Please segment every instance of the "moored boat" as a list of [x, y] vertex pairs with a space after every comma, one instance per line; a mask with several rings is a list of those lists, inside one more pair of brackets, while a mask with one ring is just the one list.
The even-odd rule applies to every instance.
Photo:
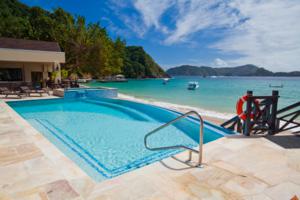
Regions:
[[164, 78], [163, 81], [164, 86], [165, 85], [169, 82], [169, 78]]
[[194, 81], [195, 82], [189, 82], [188, 85], [187, 89], [190, 90], [194, 90], [198, 88], [199, 86], [198, 82]]
[[284, 87], [283, 84], [279, 85], [273, 85], [269, 84], [269, 87], [272, 88], [283, 88]]
[[91, 81], [91, 79], [86, 79], [82, 78], [84, 79], [78, 79], [77, 82], [80, 83], [87, 83]]

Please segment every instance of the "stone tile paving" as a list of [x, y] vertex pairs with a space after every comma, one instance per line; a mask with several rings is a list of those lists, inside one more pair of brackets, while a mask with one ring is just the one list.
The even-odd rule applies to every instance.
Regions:
[[[83, 171], [37, 131], [33, 128], [2, 101], [0, 105], [0, 200], [23, 199], [38, 200], [63, 200], [72, 199], [77, 200], [84, 199], [95, 200], [128, 199], [132, 200], [137, 199], [142, 200], [159, 199], [163, 200], [176, 199], [180, 200], [201, 199], [244, 199], [248, 200], [257, 199], [276, 199], [280, 200], [289, 199], [296, 195], [300, 198], [300, 149], [294, 148], [285, 149], [262, 137], [253, 138], [235, 137], [223, 138], [204, 145], [204, 159], [205, 163], [203, 168], [192, 168], [172, 158], [168, 158], [109, 180], [98, 183], [94, 181], [88, 176]], [[176, 155], [177, 159], [186, 159], [187, 153]]]

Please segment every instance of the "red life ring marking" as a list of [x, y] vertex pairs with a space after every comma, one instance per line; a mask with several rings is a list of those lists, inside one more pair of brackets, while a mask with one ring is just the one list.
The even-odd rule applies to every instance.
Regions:
[[[239, 118], [243, 120], [246, 120], [247, 119], [247, 115], [246, 114], [243, 110], [243, 104], [248, 101], [248, 97], [249, 96], [245, 95], [239, 99], [236, 105], [236, 112]], [[256, 112], [255, 113], [253, 112], [250, 113], [250, 118], [252, 119], [256, 116], [260, 114], [259, 103], [260, 102], [256, 99], [255, 98], [254, 103], [256, 108]]]

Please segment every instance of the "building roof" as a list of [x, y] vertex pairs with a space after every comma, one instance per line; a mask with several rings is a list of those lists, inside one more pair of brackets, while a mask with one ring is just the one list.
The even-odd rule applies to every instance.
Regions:
[[35, 40], [28, 40], [22, 39], [8, 38], [0, 37], [0, 48], [18, 49], [23, 50], [31, 50], [46, 51], [61, 52], [61, 50], [58, 43], [56, 42], [41, 41]]

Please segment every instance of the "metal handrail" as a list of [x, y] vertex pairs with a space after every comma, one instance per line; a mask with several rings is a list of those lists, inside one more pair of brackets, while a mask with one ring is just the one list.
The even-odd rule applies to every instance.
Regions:
[[[203, 127], [204, 123], [202, 118], [198, 112], [194, 111], [190, 111], [186, 113], [164, 124], [146, 134], [144, 138], [144, 144], [147, 149], [152, 151], [161, 150], [172, 149], [176, 149], [181, 148], [189, 150], [189, 157], [188, 161], [191, 161], [192, 157], [192, 152], [200, 154], [199, 155], [198, 162], [196, 166], [201, 166], [202, 164], [203, 143]], [[147, 142], [147, 138], [151, 135], [160, 130], [182, 119], [187, 117], [192, 114], [195, 114], [199, 119], [200, 120], [199, 143], [199, 149], [198, 151], [194, 149], [183, 145], [179, 145], [162, 147], [149, 147]]]

